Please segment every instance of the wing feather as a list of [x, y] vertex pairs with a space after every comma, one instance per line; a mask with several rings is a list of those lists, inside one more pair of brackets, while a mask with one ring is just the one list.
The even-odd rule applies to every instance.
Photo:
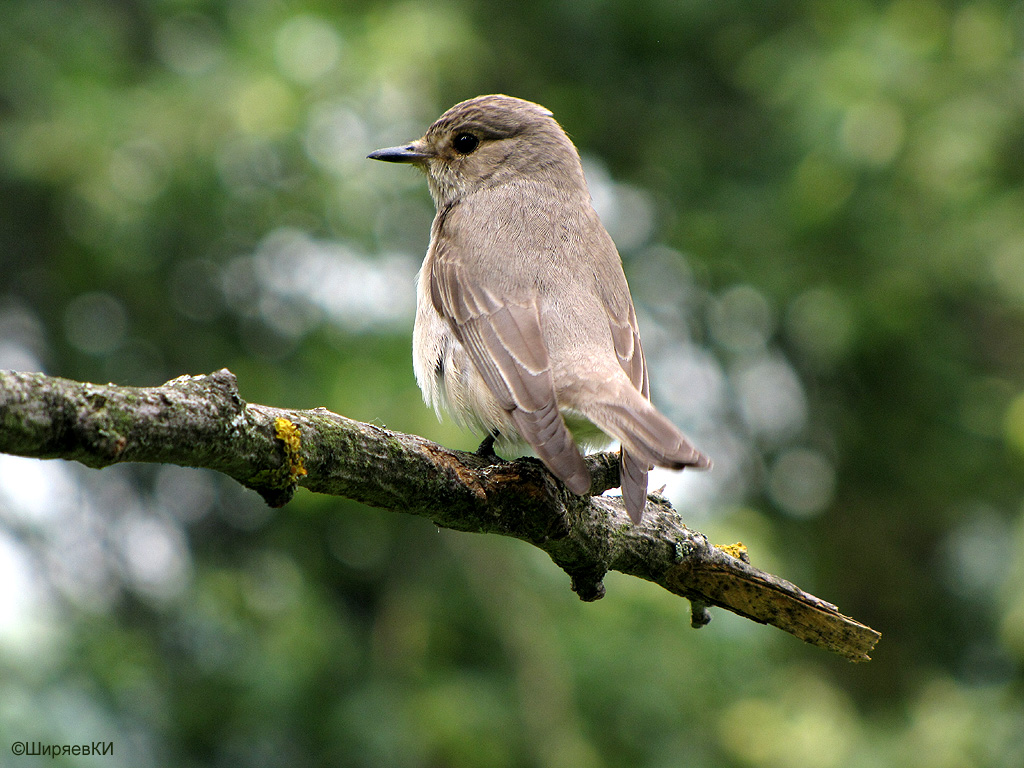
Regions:
[[521, 436], [533, 448], [544, 463], [576, 494], [585, 494], [590, 490], [590, 474], [559, 412], [550, 364], [544, 342], [539, 309], [535, 301], [525, 304], [504, 302], [485, 286], [468, 279], [453, 260], [438, 254], [431, 269], [431, 295], [435, 308], [447, 320], [457, 339], [461, 342], [482, 379], [501, 407], [509, 413]]

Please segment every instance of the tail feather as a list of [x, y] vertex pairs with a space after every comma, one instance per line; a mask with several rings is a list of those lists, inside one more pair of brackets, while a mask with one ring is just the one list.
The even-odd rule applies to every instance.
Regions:
[[635, 524], [640, 522], [646, 503], [649, 465], [643, 464], [625, 449], [620, 452], [620, 478], [623, 501], [631, 520]]
[[624, 502], [631, 519], [636, 523], [640, 521], [646, 502], [648, 472], [654, 465], [678, 470], [688, 467], [705, 470], [711, 466], [710, 460], [692, 445], [686, 437], [638, 391], [631, 386], [622, 386], [614, 396], [586, 404], [584, 414], [603, 431], [621, 442], [620, 472]]
[[634, 389], [634, 396], [614, 402], [599, 403], [587, 410], [586, 415], [601, 429], [618, 440], [639, 459], [653, 466], [659, 466], [677, 470], [686, 467], [705, 469], [710, 467], [710, 460], [696, 448], [672, 423]]

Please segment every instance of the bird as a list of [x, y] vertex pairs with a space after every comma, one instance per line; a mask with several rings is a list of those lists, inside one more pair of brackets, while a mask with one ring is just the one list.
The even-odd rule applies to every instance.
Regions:
[[588, 495], [592, 481], [580, 449], [602, 448], [615, 439], [620, 443], [620, 481], [624, 506], [633, 524], [641, 522], [647, 499], [648, 474], [652, 467], [709, 469], [711, 463], [650, 400], [649, 379], [634, 306], [617, 248], [595, 212], [577, 149], [549, 109], [516, 97], [493, 93], [460, 102], [443, 113], [418, 140], [370, 152], [369, 159], [414, 165], [424, 171], [436, 209], [427, 252], [417, 278], [417, 306], [413, 337], [414, 372], [425, 401], [440, 416], [446, 410], [459, 425], [485, 433], [479, 453], [493, 456], [493, 444], [514, 448], [527, 443], [547, 468], [574, 494]]

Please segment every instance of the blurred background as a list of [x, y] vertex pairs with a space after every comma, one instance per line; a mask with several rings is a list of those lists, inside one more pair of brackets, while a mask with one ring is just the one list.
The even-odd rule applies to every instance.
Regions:
[[248, 400], [283, 407], [320, 407], [467, 449], [480, 440], [438, 420], [421, 402], [409, 362], [415, 279], [434, 210], [419, 172], [364, 160], [367, 151], [418, 137], [447, 106], [481, 93], [506, 92], [550, 107], [580, 148], [596, 205], [619, 246], [641, 320], [656, 401], [716, 462], [711, 474], [656, 474], [686, 522], [721, 543], [744, 541], [755, 564], [789, 579], [884, 633], [871, 663], [856, 665], [719, 610], [705, 630], [689, 629], [689, 604], [648, 583], [610, 574], [604, 600], [583, 605], [545, 555], [520, 542], [437, 530], [425, 521], [303, 491], [280, 511], [216, 474], [165, 466], [123, 466], [97, 471], [62, 462], [0, 457], [0, 764], [36, 764], [9, 754], [13, 740], [66, 744], [113, 741], [113, 756], [46, 760], [50, 766], [644, 766], [1020, 768], [1024, 751], [1024, 3], [921, 0], [650, 1], [350, 0], [5, 0], [0, 35], [0, 367], [141, 386], [229, 366]]

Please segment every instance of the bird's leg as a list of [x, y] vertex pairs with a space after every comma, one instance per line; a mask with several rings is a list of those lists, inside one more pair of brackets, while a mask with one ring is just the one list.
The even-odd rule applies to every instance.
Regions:
[[493, 463], [497, 463], [503, 460], [495, 453], [493, 448], [495, 440], [500, 434], [496, 429], [486, 435], [476, 451], [476, 455]]

